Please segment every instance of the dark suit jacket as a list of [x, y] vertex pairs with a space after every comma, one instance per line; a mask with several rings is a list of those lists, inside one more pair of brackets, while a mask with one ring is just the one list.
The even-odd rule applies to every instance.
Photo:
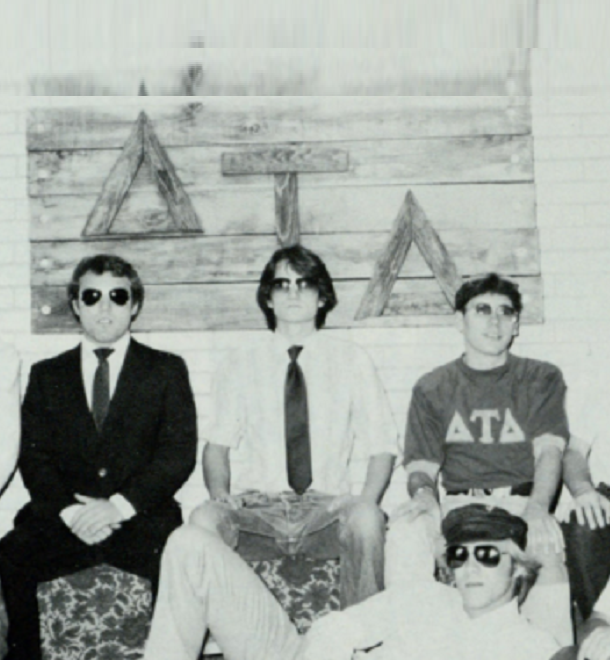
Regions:
[[74, 493], [105, 499], [120, 492], [139, 513], [156, 513], [168, 508], [175, 509], [174, 495], [189, 476], [195, 464], [197, 438], [195, 406], [185, 363], [180, 357], [145, 346], [131, 339], [102, 431], [98, 433], [87, 402], [81, 371], [80, 346], [58, 356], [35, 364], [32, 368], [22, 410], [22, 446], [19, 465], [25, 485], [30, 493], [31, 501], [27, 506], [31, 515], [56, 516], [66, 507], [75, 503]]

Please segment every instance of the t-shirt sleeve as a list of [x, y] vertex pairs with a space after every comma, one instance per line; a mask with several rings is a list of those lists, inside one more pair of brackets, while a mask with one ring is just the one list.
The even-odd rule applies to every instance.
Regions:
[[531, 434], [535, 447], [539, 450], [543, 445], [554, 444], [562, 449], [569, 440], [569, 432], [567, 416], [565, 407], [566, 401], [566, 386], [561, 372], [557, 368], [549, 366], [532, 381], [531, 392], [530, 424]]
[[417, 384], [414, 388], [408, 414], [404, 450], [404, 465], [407, 466], [412, 463], [419, 462], [429, 463], [439, 466], [443, 463], [444, 449], [444, 432], [442, 419], [425, 394], [421, 386]]

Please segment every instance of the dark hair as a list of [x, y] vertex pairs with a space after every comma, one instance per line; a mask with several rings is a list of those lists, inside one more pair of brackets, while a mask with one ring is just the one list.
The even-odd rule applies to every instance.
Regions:
[[296, 273], [313, 281], [318, 290], [319, 298], [324, 304], [318, 308], [315, 321], [317, 329], [323, 327], [327, 315], [338, 303], [331, 277], [323, 261], [314, 253], [301, 245], [297, 245], [278, 249], [272, 256], [262, 271], [257, 292], [257, 303], [266, 317], [267, 325], [270, 330], [276, 330], [276, 320], [274, 310], [269, 305], [276, 269], [279, 263], [285, 261]]
[[78, 299], [81, 279], [87, 272], [92, 272], [98, 275], [108, 272], [117, 277], [124, 277], [130, 280], [132, 303], [138, 307], [132, 317], [132, 321], [136, 319], [142, 308], [144, 299], [144, 287], [135, 268], [131, 264], [120, 257], [114, 255], [100, 254], [90, 257], [86, 257], [82, 259], [73, 271], [71, 281], [67, 288], [68, 299], [70, 308], [75, 317], [79, 319], [72, 303]]
[[518, 289], [518, 285], [511, 281], [498, 275], [497, 273], [490, 273], [479, 277], [470, 279], [463, 283], [455, 295], [455, 310], [464, 313], [467, 303], [475, 297], [487, 293], [491, 293], [505, 296], [509, 298], [515, 311], [520, 314], [522, 310], [522, 304], [521, 295]]

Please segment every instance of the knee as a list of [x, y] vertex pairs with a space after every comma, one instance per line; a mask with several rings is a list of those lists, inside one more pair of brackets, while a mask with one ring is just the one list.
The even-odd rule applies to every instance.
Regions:
[[212, 502], [204, 502], [192, 511], [191, 515], [189, 517], [189, 525], [195, 526], [213, 533], [218, 533], [221, 522], [221, 516], [216, 504]]
[[383, 540], [385, 533], [385, 518], [383, 513], [377, 505], [369, 502], [359, 501], [350, 507], [341, 518], [340, 531], [340, 537], [344, 540], [346, 537], [367, 540]]

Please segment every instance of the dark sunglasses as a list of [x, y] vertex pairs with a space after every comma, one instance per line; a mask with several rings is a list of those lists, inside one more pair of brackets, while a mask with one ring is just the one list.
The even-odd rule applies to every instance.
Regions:
[[317, 286], [313, 279], [302, 277], [292, 281], [287, 278], [275, 278], [272, 282], [272, 289], [277, 292], [283, 292], [288, 293], [293, 283], [296, 284], [296, 288], [300, 292], [317, 290]]
[[[109, 291], [108, 295], [111, 302], [122, 307], [130, 300], [130, 291], [124, 288], [116, 288]], [[80, 295], [80, 299], [86, 306], [91, 307], [97, 304], [102, 299], [102, 291], [95, 289], [84, 289]]]
[[456, 569], [462, 567], [468, 560], [471, 550], [475, 558], [480, 565], [490, 568], [497, 567], [501, 560], [501, 556], [508, 553], [499, 551], [496, 545], [482, 544], [477, 545], [472, 548], [462, 545], [453, 545], [448, 547], [446, 551], [446, 559], [448, 567], [452, 569]]

